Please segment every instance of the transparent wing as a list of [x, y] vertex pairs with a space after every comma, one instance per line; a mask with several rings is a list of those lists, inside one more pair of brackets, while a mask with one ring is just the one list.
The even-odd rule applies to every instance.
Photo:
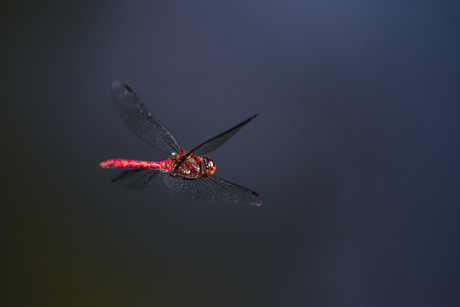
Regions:
[[178, 194], [187, 198], [201, 200], [224, 200], [238, 203], [249, 204], [259, 206], [262, 204], [262, 198], [255, 192], [243, 187], [214, 176], [192, 180], [185, 180], [176, 178], [170, 175], [165, 175], [164, 178], [165, 184], [173, 191]]
[[171, 155], [180, 152], [181, 148], [180, 144], [164, 125], [163, 125], [150, 113], [142, 102], [132, 89], [129, 86], [117, 81], [112, 84], [112, 95], [116, 106], [125, 124], [129, 127], [131, 131], [144, 141], [156, 148]]
[[222, 145], [229, 139], [246, 124], [254, 118], [257, 117], [257, 114], [255, 115], [223, 133], [216, 136], [197, 146], [197, 147], [190, 151], [195, 153], [198, 155], [203, 155], [212, 151], [216, 149]]
[[141, 189], [146, 188], [152, 185], [156, 180], [161, 172], [157, 170], [153, 169], [135, 169], [133, 170], [129, 170], [124, 172], [117, 177], [111, 180], [113, 182], [118, 183], [133, 189]]

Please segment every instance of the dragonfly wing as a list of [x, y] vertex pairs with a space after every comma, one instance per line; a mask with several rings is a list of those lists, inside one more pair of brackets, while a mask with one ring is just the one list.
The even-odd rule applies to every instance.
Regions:
[[257, 116], [257, 114], [221, 134], [218, 135], [212, 138], [201, 144], [189, 152], [193, 152], [199, 155], [203, 155], [212, 151], [216, 149], [222, 145], [229, 139], [246, 124], [250, 121]]
[[112, 84], [112, 95], [116, 106], [124, 122], [131, 130], [135, 134], [144, 141], [156, 148], [171, 155], [180, 152], [181, 148], [180, 144], [164, 125], [161, 124], [148, 110], [137, 95], [129, 86], [117, 81]]
[[185, 180], [176, 178], [170, 175], [165, 175], [164, 178], [165, 184], [173, 191], [178, 194], [187, 198], [201, 200], [223, 200], [252, 205], [259, 206], [262, 204], [262, 198], [255, 192], [243, 187], [214, 176], [192, 180]]
[[133, 189], [141, 189], [146, 188], [152, 185], [156, 180], [160, 174], [160, 170], [150, 169], [141, 169], [129, 170], [124, 172], [117, 177], [111, 180], [113, 182], [118, 183]]

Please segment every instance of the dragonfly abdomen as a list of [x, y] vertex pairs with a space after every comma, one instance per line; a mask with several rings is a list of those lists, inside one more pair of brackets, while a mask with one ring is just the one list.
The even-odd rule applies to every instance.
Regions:
[[173, 169], [172, 163], [169, 159], [157, 162], [151, 161], [132, 160], [126, 159], [110, 159], [100, 163], [100, 167], [105, 168], [122, 168], [126, 167], [139, 168], [152, 168], [159, 169], [164, 172]]

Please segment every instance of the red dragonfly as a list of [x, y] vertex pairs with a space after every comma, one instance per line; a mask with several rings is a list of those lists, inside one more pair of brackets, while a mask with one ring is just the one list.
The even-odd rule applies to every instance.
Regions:
[[182, 196], [192, 199], [215, 200], [223, 200], [260, 206], [262, 202], [260, 195], [253, 191], [215, 176], [216, 165], [214, 161], [208, 157], [202, 156], [216, 149], [222, 145], [247, 123], [258, 115], [253, 116], [230, 129], [202, 143], [190, 151], [185, 151], [173, 135], [148, 110], [132, 89], [127, 85], [115, 81], [112, 86], [112, 95], [116, 106], [125, 124], [141, 139], [152, 146], [172, 156], [168, 159], [156, 162], [122, 159], [111, 159], [100, 163], [101, 168], [109, 168], [128, 167], [137, 169], [126, 171], [111, 181], [136, 189], [150, 187], [161, 173], [165, 173], [164, 181], [168, 188]]

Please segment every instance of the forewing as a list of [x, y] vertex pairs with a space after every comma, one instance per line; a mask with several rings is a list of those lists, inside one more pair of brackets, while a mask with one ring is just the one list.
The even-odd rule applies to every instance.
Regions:
[[117, 177], [111, 180], [113, 182], [118, 183], [133, 189], [141, 189], [146, 188], [150, 186], [155, 182], [161, 172], [155, 169], [150, 169], [139, 169], [129, 170], [124, 172]]
[[132, 89], [129, 86], [117, 81], [112, 84], [112, 95], [116, 106], [124, 122], [131, 130], [135, 134], [144, 141], [156, 148], [171, 155], [179, 152], [181, 148], [180, 144], [164, 125], [163, 125], [150, 113], [142, 102]]
[[216, 136], [212, 138], [201, 144], [189, 152], [193, 152], [199, 155], [203, 155], [212, 151], [216, 149], [222, 145], [229, 139], [246, 124], [250, 121], [257, 116], [257, 114], [255, 115], [223, 133]]
[[165, 184], [173, 191], [178, 194], [187, 198], [201, 200], [224, 200], [238, 203], [249, 204], [259, 206], [262, 204], [262, 200], [259, 194], [246, 188], [214, 176], [192, 180], [185, 180], [176, 178], [170, 175], [165, 175], [164, 178]]

